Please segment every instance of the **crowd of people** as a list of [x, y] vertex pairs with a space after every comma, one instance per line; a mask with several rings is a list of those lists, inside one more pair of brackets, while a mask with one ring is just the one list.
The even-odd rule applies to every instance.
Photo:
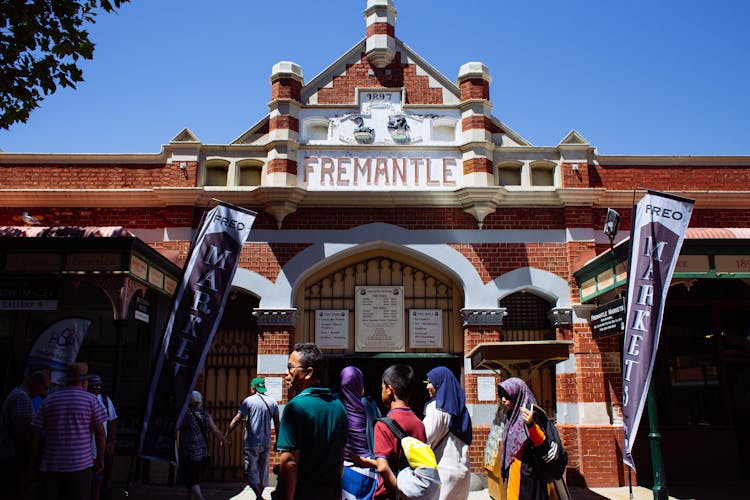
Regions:
[[117, 412], [111, 399], [103, 391], [103, 382], [100, 376], [88, 373], [88, 364], [74, 363], [67, 367], [64, 384], [50, 392], [51, 378], [49, 369], [28, 370], [21, 384], [10, 392], [3, 402], [0, 429], [0, 448], [2, 481], [4, 498], [15, 499], [37, 498], [42, 499], [70, 498], [99, 500], [102, 488], [109, 486], [109, 477], [115, 449]]
[[[267, 393], [264, 379], [256, 377], [249, 382], [249, 393], [223, 433], [203, 406], [202, 393], [193, 390], [178, 436], [179, 470], [190, 500], [202, 500], [201, 473], [208, 465], [211, 435], [222, 446], [242, 420], [245, 424], [243, 446], [245, 479], [249, 488], [258, 499], [268, 485], [271, 451], [278, 452], [277, 482], [271, 498], [282, 500], [379, 500], [404, 498], [467, 499], [471, 483], [469, 448], [474, 438], [464, 390], [452, 371], [441, 365], [430, 370], [424, 383], [429, 398], [421, 420], [408, 405], [417, 385], [413, 368], [405, 364], [390, 365], [382, 374], [380, 400], [386, 411], [384, 416], [372, 395], [365, 394], [364, 372], [352, 365], [341, 370], [339, 393], [323, 386], [324, 356], [315, 343], [297, 343], [289, 354], [284, 382], [291, 396], [280, 415], [278, 402]], [[102, 392], [102, 377], [88, 374], [86, 362], [69, 365], [64, 386], [44, 397], [51, 383], [48, 370], [28, 372], [21, 385], [12, 390], [3, 403], [0, 430], [0, 471], [9, 498], [70, 498], [99, 500], [101, 490], [107, 487], [117, 432], [117, 413], [111, 399]], [[509, 377], [498, 385], [499, 404], [505, 415], [499, 460], [508, 500], [565, 498], [565, 486], [539, 472], [540, 456], [548, 461], [556, 445], [544, 432], [547, 419], [524, 380]], [[33, 494], [29, 488], [33, 474], [37, 475]], [[45, 398], [35, 409], [34, 398]], [[415, 453], [424, 459], [415, 466]]]

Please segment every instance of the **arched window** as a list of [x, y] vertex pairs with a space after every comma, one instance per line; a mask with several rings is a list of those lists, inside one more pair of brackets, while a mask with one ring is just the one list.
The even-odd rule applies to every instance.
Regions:
[[312, 141], [325, 141], [328, 139], [329, 121], [326, 117], [311, 117], [304, 120], [303, 125], [303, 141], [307, 142]]
[[549, 161], [535, 161], [530, 164], [531, 170], [531, 186], [555, 186], [555, 177], [556, 163]]
[[225, 160], [210, 160], [205, 163], [204, 186], [227, 186], [229, 162]]
[[522, 171], [523, 163], [518, 161], [506, 161], [498, 164], [497, 167], [497, 184], [503, 186], [522, 186]]
[[238, 171], [237, 176], [237, 185], [242, 186], [260, 186], [262, 183], [262, 173], [263, 163], [257, 160], [247, 160], [238, 162], [237, 167]]
[[438, 142], [451, 142], [455, 141], [456, 133], [456, 120], [452, 118], [444, 117], [433, 119], [432, 126], [432, 140]]

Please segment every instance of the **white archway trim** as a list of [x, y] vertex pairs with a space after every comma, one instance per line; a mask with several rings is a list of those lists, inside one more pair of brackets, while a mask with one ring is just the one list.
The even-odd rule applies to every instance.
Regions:
[[516, 269], [502, 275], [491, 282], [495, 289], [497, 300], [514, 293], [523, 290], [532, 292], [553, 303], [555, 307], [570, 307], [570, 289], [568, 283], [562, 278], [550, 272], [530, 267]]
[[558, 307], [570, 307], [570, 290], [566, 281], [558, 276], [536, 268], [521, 268], [507, 273], [488, 283], [484, 283], [473, 264], [462, 254], [446, 243], [435, 243], [430, 240], [429, 231], [412, 231], [384, 223], [375, 223], [357, 227], [345, 232], [345, 239], [339, 231], [335, 242], [320, 242], [314, 243], [291, 259], [282, 269], [274, 283], [248, 269], [238, 269], [232, 286], [244, 289], [260, 297], [259, 309], [288, 309], [293, 307], [295, 287], [303, 283], [306, 277], [338, 260], [375, 249], [383, 249], [412, 256], [453, 277], [464, 289], [464, 308], [496, 308], [500, 298], [520, 290], [533, 291], [553, 303]]
[[[260, 308], [265, 309], [292, 308], [293, 304], [295, 287], [304, 282], [305, 277], [340, 259], [374, 249], [385, 249], [415, 257], [451, 276], [463, 286], [465, 297], [465, 307], [477, 307], [471, 298], [482, 294], [485, 286], [473, 265], [459, 252], [447, 244], [434, 244], [421, 242], [424, 236], [421, 232], [410, 231], [390, 224], [374, 223], [351, 229], [345, 241], [318, 243], [312, 245], [293, 257], [282, 269], [273, 287], [260, 294], [261, 299]], [[487, 306], [496, 308], [496, 297], [494, 302], [488, 302]]]
[[244, 268], [238, 268], [232, 282], [232, 286], [249, 292], [259, 297], [262, 297], [273, 289], [274, 283], [259, 274]]

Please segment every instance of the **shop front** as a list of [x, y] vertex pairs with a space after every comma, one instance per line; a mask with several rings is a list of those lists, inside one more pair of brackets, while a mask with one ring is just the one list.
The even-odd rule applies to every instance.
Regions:
[[[750, 305], [750, 246], [742, 231], [725, 229], [689, 229], [687, 233], [667, 298], [652, 383], [655, 393], [662, 453], [667, 481], [688, 481], [707, 476], [727, 480], [747, 477], [749, 444], [743, 428], [749, 416], [750, 386], [750, 320], [746, 314]], [[581, 286], [582, 302], [606, 304], [623, 292], [627, 279], [627, 239], [609, 252], [601, 255], [575, 272]], [[648, 413], [644, 411], [634, 449], [634, 459], [640, 470], [651, 471]], [[696, 450], [722, 459], [699, 463], [695, 459]], [[639, 484], [648, 484], [651, 479], [648, 473], [638, 475]]]
[[[133, 454], [143, 412], [144, 398], [151, 360], [157, 348], [180, 271], [175, 264], [121, 227], [6, 227], [0, 227], [0, 347], [3, 393], [7, 393], [20, 379], [28, 364], [29, 353], [40, 334], [70, 318], [79, 318], [86, 328], [75, 359], [88, 362], [91, 372], [102, 375], [105, 390], [116, 404], [119, 428], [117, 454]], [[49, 341], [72, 343], [77, 342], [65, 327], [51, 337]], [[52, 369], [53, 382], [63, 383], [61, 370]]]

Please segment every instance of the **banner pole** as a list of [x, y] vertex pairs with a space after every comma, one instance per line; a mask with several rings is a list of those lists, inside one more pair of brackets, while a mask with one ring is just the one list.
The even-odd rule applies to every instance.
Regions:
[[654, 391], [654, 383], [652, 379], [647, 396], [647, 405], [650, 431], [648, 435], [650, 441], [650, 445], [654, 483], [653, 488], [653, 496], [654, 500], [668, 500], [668, 494], [660, 443], [661, 435], [658, 430], [658, 415]]

